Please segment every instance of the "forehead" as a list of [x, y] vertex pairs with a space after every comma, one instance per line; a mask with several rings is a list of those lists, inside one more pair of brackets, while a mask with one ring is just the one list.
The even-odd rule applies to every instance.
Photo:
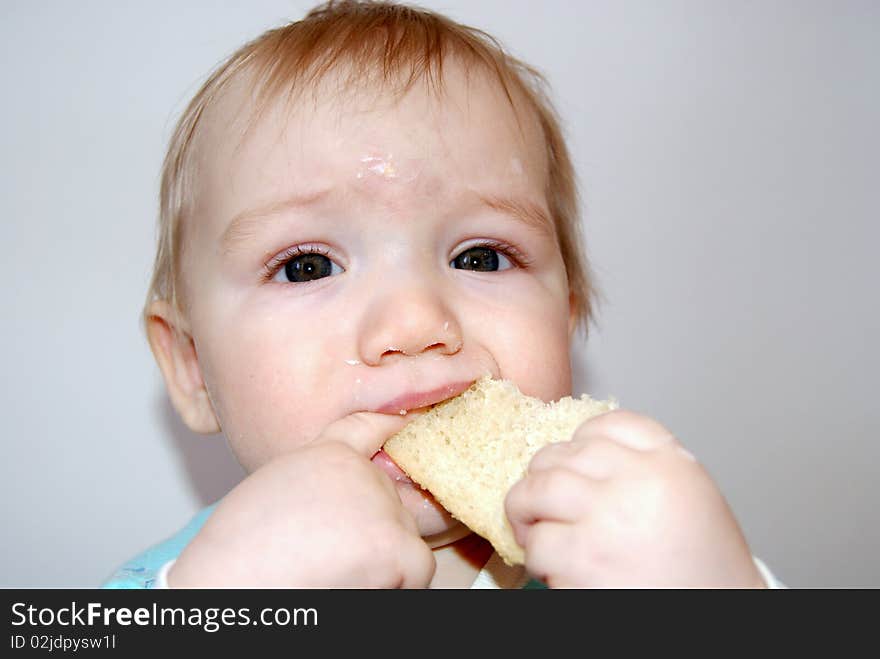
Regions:
[[508, 97], [499, 82], [477, 67], [469, 69], [452, 62], [444, 64], [442, 84], [434, 89], [421, 79], [404, 92], [398, 84], [382, 82], [351, 84], [342, 73], [327, 75], [314, 86], [293, 96], [276, 98], [258, 108], [254, 83], [245, 74], [230, 82], [221, 97], [203, 116], [201, 129], [194, 144], [197, 164], [196, 189], [197, 207], [211, 216], [230, 216], [248, 206], [270, 203], [294, 187], [301, 191], [340, 183], [364, 185], [377, 178], [396, 182], [398, 187], [439, 193], [479, 185], [523, 188], [522, 192], [543, 196], [548, 166], [542, 131], [536, 115], [521, 96]]

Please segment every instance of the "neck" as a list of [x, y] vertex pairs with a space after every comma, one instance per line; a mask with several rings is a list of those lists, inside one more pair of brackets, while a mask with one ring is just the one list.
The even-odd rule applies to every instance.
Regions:
[[434, 576], [430, 584], [429, 588], [470, 588], [479, 572], [487, 562], [493, 551], [491, 544], [476, 534], [472, 533], [454, 542], [434, 549], [433, 553], [436, 561], [436, 568]]

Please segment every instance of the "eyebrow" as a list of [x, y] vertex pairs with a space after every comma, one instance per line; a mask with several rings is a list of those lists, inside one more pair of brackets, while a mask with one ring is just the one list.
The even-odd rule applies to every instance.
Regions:
[[222, 253], [228, 253], [244, 242], [258, 233], [261, 226], [272, 217], [287, 211], [305, 208], [312, 206], [327, 197], [332, 190], [328, 188], [312, 192], [298, 194], [255, 209], [247, 210], [237, 214], [230, 222], [220, 238]]
[[[235, 216], [230, 222], [221, 237], [221, 249], [224, 254], [234, 251], [239, 245], [258, 233], [260, 228], [272, 217], [287, 211], [307, 208], [326, 198], [331, 193], [330, 188], [317, 191], [295, 195], [286, 199], [255, 209], [243, 211]], [[530, 200], [496, 195], [479, 195], [480, 205], [502, 214], [525, 225], [531, 229], [552, 238], [555, 236], [555, 226], [549, 215], [541, 205]]]
[[481, 204], [492, 210], [506, 215], [551, 238], [555, 237], [555, 226], [549, 215], [542, 206], [528, 199], [523, 199], [490, 195], [480, 195]]

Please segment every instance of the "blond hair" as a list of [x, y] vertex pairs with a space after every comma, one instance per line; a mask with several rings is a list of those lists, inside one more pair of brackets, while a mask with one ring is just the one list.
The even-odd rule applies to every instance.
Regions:
[[184, 299], [180, 280], [184, 220], [193, 214], [195, 169], [192, 157], [203, 114], [214, 105], [226, 86], [243, 75], [252, 75], [256, 86], [258, 111], [286, 90], [290, 99], [301, 87], [313, 87], [339, 66], [349, 66], [350, 80], [402, 81], [402, 92], [420, 80], [440, 88], [445, 58], [454, 53], [465, 64], [481, 68], [498, 82], [516, 113], [515, 95], [537, 117], [546, 145], [548, 164], [546, 198], [555, 227], [577, 318], [585, 334], [590, 320], [595, 290], [582, 244], [576, 177], [556, 112], [548, 97], [546, 80], [538, 71], [506, 53], [497, 40], [480, 30], [459, 24], [439, 14], [419, 8], [382, 2], [348, 0], [327, 2], [310, 11], [302, 20], [268, 31], [235, 52], [212, 73], [197, 92], [178, 121], [164, 161], [161, 178], [157, 251], [143, 319], [154, 299], [167, 300], [176, 314], [181, 311]]

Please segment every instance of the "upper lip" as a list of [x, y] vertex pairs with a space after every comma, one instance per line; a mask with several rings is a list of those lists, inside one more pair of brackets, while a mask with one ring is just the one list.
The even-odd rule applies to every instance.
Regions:
[[406, 392], [386, 402], [379, 407], [375, 411], [380, 413], [393, 414], [429, 406], [456, 396], [468, 388], [475, 380], [462, 380], [448, 383], [430, 390], [418, 392]]

